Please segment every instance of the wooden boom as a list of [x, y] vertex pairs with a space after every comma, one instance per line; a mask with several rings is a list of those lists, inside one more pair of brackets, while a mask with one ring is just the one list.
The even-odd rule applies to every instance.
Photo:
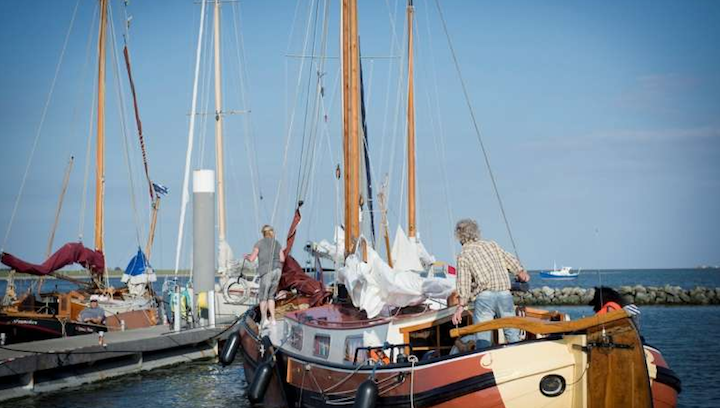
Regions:
[[512, 317], [496, 319], [460, 328], [451, 329], [450, 334], [453, 337], [458, 337], [479, 332], [508, 328], [520, 329], [533, 334], [549, 334], [566, 333], [582, 331], [604, 324], [624, 319], [629, 317], [627, 313], [623, 310], [617, 310], [601, 315], [596, 315], [573, 321], [550, 321], [529, 317]]

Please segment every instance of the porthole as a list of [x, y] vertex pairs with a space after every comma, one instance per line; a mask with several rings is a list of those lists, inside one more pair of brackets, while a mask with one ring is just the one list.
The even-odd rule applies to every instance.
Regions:
[[566, 380], [561, 376], [553, 374], [545, 376], [541, 380], [539, 386], [540, 390], [542, 394], [548, 397], [556, 397], [560, 395], [565, 391], [566, 385]]

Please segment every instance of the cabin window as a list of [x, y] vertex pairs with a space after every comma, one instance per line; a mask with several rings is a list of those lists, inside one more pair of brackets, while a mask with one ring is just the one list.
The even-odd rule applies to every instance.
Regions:
[[[362, 334], [357, 336], [351, 336], [347, 337], [345, 341], [345, 345], [344, 360], [347, 362], [352, 363], [354, 362], [355, 354], [356, 350], [364, 346], [363, 338]], [[358, 352], [357, 361], [362, 362], [367, 359], [367, 350], [361, 350]]]
[[291, 326], [290, 333], [290, 337], [288, 340], [291, 346], [299, 351], [303, 350], [302, 349], [303, 341], [303, 332], [302, 327], [298, 325], [293, 325], [295, 326]]
[[326, 335], [316, 335], [314, 339], [314, 346], [313, 355], [323, 358], [328, 358], [329, 353], [330, 349], [330, 337]]

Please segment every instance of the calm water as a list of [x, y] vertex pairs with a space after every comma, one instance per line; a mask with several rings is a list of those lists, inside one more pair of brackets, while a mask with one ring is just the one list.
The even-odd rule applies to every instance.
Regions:
[[[66, 391], [0, 404], [0, 408], [70, 408], [93, 407], [114, 408], [167, 406], [175, 408], [192, 407], [218, 408], [223, 407], [250, 407], [245, 396], [246, 383], [240, 361], [225, 369], [209, 362], [198, 362], [121, 378], [87, 386], [81, 389]], [[642, 308], [641, 331], [649, 343], [660, 349], [668, 362], [683, 381], [683, 392], [680, 396], [680, 406], [701, 408], [720, 407], [720, 371], [717, 367], [720, 361], [720, 306], [676, 306], [670, 307], [654, 306]], [[698, 285], [714, 287], [720, 287], [720, 271], [690, 270], [630, 271], [602, 271], [603, 284], [613, 286], [641, 284], [647, 286], [663, 286], [667, 284], [689, 287]], [[533, 274], [533, 286], [582, 286], [589, 287], [597, 285], [589, 272], [574, 281], [548, 282]], [[576, 318], [592, 313], [589, 307], [578, 306], [557, 308]], [[0, 291], [4, 289], [3, 281], [0, 285]]]

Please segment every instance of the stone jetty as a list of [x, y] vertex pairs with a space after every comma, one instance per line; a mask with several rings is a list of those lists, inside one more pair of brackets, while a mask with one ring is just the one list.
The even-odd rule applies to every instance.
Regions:
[[[615, 289], [622, 295], [629, 295], [637, 305], [711, 305], [720, 304], [720, 288], [710, 288], [699, 286], [692, 289], [684, 289], [679, 286], [666, 285], [662, 287], [635, 285], [637, 286], [622, 286]], [[517, 305], [587, 305], [593, 297], [595, 292], [594, 288], [569, 287], [559, 288], [554, 288], [543, 286], [524, 292], [513, 292], [514, 300]]]

